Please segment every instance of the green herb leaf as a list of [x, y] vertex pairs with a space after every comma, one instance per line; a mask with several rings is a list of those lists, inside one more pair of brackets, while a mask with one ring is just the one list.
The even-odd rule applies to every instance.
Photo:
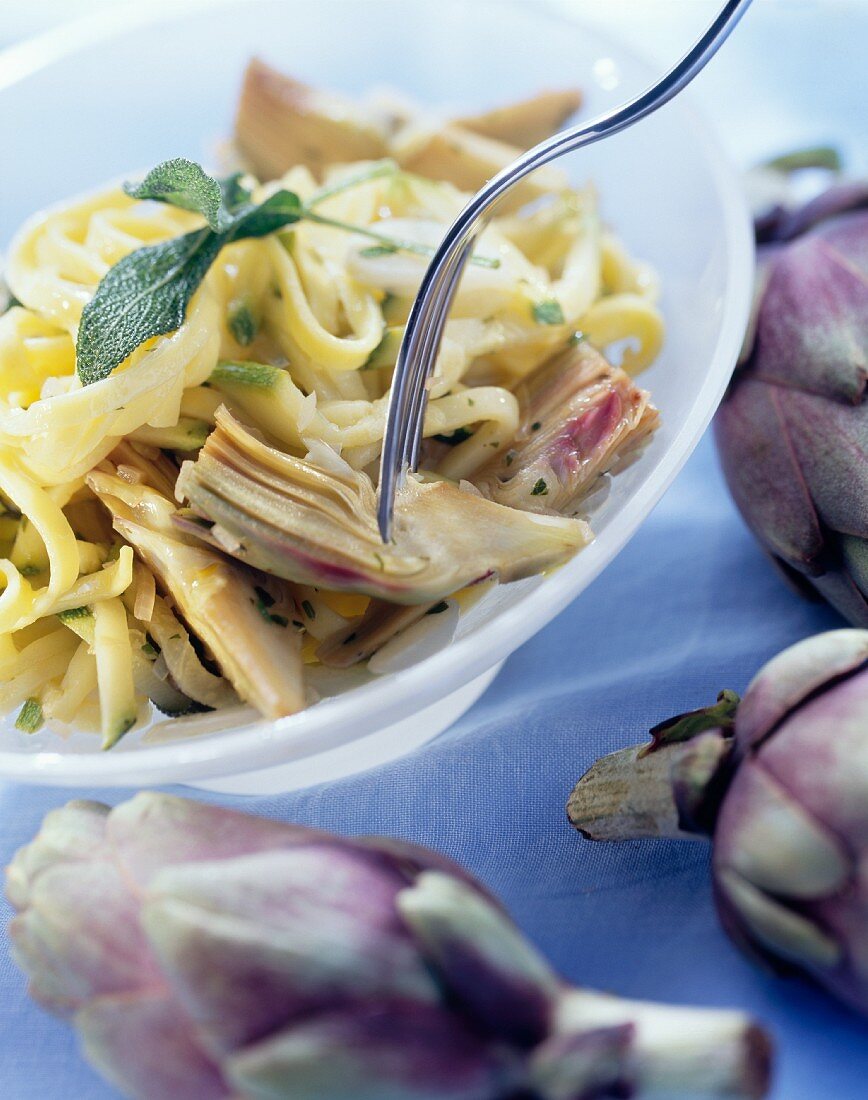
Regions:
[[101, 380], [146, 340], [176, 330], [183, 322], [189, 302], [223, 245], [235, 239], [265, 236], [301, 218], [303, 210], [299, 196], [282, 189], [257, 206], [249, 205], [250, 192], [242, 185], [239, 173], [220, 182], [206, 174], [200, 166], [182, 157], [156, 166], [138, 185], [126, 185], [125, 189], [133, 198], [157, 200], [200, 213], [208, 221], [208, 228], [134, 251], [114, 265], [102, 279], [95, 294], [83, 311], [76, 349], [77, 372], [84, 385]]
[[288, 626], [288, 620], [284, 615], [272, 613], [270, 609], [276, 603], [276, 599], [265, 589], [259, 586], [255, 586], [254, 590], [256, 593], [257, 597], [255, 606], [265, 620], [270, 623], [283, 627]]
[[270, 608], [275, 604], [276, 600], [267, 590], [259, 586], [255, 586], [254, 589], [258, 597], [260, 604], [265, 608]]
[[227, 239], [255, 238], [265, 236], [301, 219], [304, 213], [301, 201], [295, 193], [280, 189], [259, 205], [243, 209], [236, 217], [229, 230]]
[[531, 491], [531, 496], [547, 495], [548, 493], [547, 482], [540, 477], [534, 485]]
[[725, 690], [720, 692], [717, 702], [713, 705], [676, 716], [657, 725], [650, 731], [651, 743], [642, 749], [640, 755], [645, 756], [667, 745], [686, 741], [701, 733], [713, 729], [719, 729], [728, 734], [734, 730], [735, 715], [740, 701], [739, 696], [733, 691]]
[[237, 172], [218, 181], [226, 209], [234, 214], [242, 207], [249, 203], [251, 198], [251, 190], [240, 181], [244, 178], [244, 173]]
[[426, 613], [428, 615], [436, 615], [445, 612], [448, 608], [447, 601], [443, 600], [430, 607]]
[[151, 659], [155, 659], [158, 655], [158, 651], [154, 645], [150, 642], [146, 642], [141, 647], [142, 654]]
[[532, 308], [533, 317], [538, 324], [552, 325], [563, 324], [565, 320], [562, 308], [560, 304], [557, 300], [553, 299], [535, 303]]
[[450, 434], [436, 434], [433, 438], [442, 443], [452, 446], [467, 440], [473, 434], [467, 427], [460, 427]]
[[[219, 181], [207, 175], [198, 164], [180, 157], [154, 167], [140, 183], [124, 187], [133, 198], [165, 202], [201, 214], [208, 223], [207, 227], [159, 244], [143, 247], [123, 258], [108, 271], [83, 311], [76, 346], [76, 368], [79, 379], [86, 385], [100, 381], [147, 340], [176, 330], [184, 321], [189, 303], [223, 246], [235, 240], [266, 236], [304, 218], [361, 234], [377, 242], [377, 255], [399, 250], [431, 255], [433, 249], [410, 242], [394, 240], [366, 227], [354, 226], [319, 214], [292, 192], [280, 189], [259, 205], [250, 204], [251, 195], [238, 174]], [[500, 259], [472, 256], [471, 262], [490, 267], [499, 267]], [[389, 163], [367, 170], [367, 178], [395, 171]], [[250, 330], [242, 317], [239, 331], [245, 339]], [[321, 202], [328, 194], [322, 192], [313, 199]]]
[[20, 710], [15, 723], [17, 729], [30, 733], [36, 732], [42, 725], [44, 721], [42, 706], [39, 700], [31, 697], [26, 699]]
[[[225, 193], [219, 182], [205, 173], [201, 166], [185, 158], [176, 158], [157, 165], [137, 184], [124, 183], [124, 191], [133, 198], [141, 200], [154, 200], [164, 202], [180, 208], [198, 213], [205, 217], [212, 230], [221, 231], [229, 227], [233, 217], [227, 206]], [[229, 179], [225, 184], [230, 198], [234, 200], [239, 196], [238, 175]]]
[[314, 619], [316, 615], [315, 609], [309, 600], [304, 600], [301, 604], [302, 609], [307, 617], [310, 619]]
[[79, 378], [86, 385], [102, 380], [147, 339], [176, 330], [183, 323], [189, 302], [217, 255], [224, 242], [224, 235], [203, 229], [155, 245], [140, 248], [122, 259], [106, 273], [83, 312], [76, 345], [76, 367]]

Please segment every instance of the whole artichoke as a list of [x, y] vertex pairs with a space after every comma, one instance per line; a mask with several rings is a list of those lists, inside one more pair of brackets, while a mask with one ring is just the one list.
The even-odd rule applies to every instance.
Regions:
[[868, 630], [839, 630], [814, 636], [780, 653], [755, 676], [742, 700], [725, 691], [714, 706], [679, 717], [654, 728], [651, 744], [624, 750], [598, 760], [577, 784], [567, 805], [571, 821], [587, 838], [612, 840], [645, 837], [713, 838], [713, 875], [718, 908], [725, 927], [738, 944], [781, 969], [804, 971], [853, 1008], [868, 1014]]
[[98, 803], [74, 802], [48, 815], [38, 837], [16, 855], [8, 874], [8, 896], [20, 911], [10, 926], [15, 952], [40, 1003], [75, 1022], [90, 1061], [128, 1096], [159, 1099], [296, 1098], [312, 1100], [588, 1100], [618, 1097], [762, 1097], [767, 1088], [769, 1049], [765, 1034], [740, 1013], [672, 1008], [629, 1002], [569, 986], [557, 977], [483, 888], [454, 864], [432, 852], [385, 838], [345, 839], [159, 794], [142, 794], [112, 810]]
[[788, 577], [809, 595], [812, 586], [855, 626], [868, 626], [868, 249], [868, 185], [842, 183], [796, 211], [778, 207], [756, 223], [760, 245], [755, 313], [739, 367], [715, 419], [715, 434], [726, 481], [747, 524]]

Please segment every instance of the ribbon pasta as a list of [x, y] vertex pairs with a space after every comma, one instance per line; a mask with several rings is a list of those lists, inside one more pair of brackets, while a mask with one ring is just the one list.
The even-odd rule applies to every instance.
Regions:
[[[467, 199], [450, 184], [432, 182], [385, 164], [335, 168], [320, 188], [305, 167], [255, 192], [258, 201], [280, 186], [293, 190], [317, 215], [269, 237], [232, 242], [220, 252], [176, 332], [147, 341], [103, 380], [84, 387], [75, 373], [75, 342], [82, 311], [105, 273], [127, 253], [201, 227], [198, 215], [165, 204], [135, 201], [113, 187], [40, 214], [23, 227], [12, 244], [6, 275], [18, 303], [0, 317], [0, 709], [22, 706], [19, 725], [32, 731], [46, 717], [56, 726], [99, 724], [107, 748], [141, 717], [146, 696], [167, 710], [191, 699], [213, 707], [232, 702], [236, 694], [199, 652], [151, 570], [115, 530], [94, 489], [101, 467], [134, 485], [143, 476], [131, 454], [159, 467], [161, 484], [173, 485], [179, 461], [201, 446], [222, 403], [276, 446], [317, 461], [333, 454], [357, 470], [375, 471], [382, 443], [391, 374], [406, 319], [427, 262], [425, 255]], [[653, 275], [601, 226], [593, 190], [560, 194], [534, 211], [493, 220], [476, 248], [485, 264], [468, 267], [445, 331], [424, 424], [428, 460], [440, 476], [464, 480], [510, 445], [520, 422], [514, 386], [579, 330], [600, 346], [628, 340], [623, 366], [634, 373], [653, 361], [664, 338]], [[339, 628], [364, 608], [367, 599], [302, 589], [295, 596], [314, 639]], [[411, 247], [371, 246], [371, 235]]]

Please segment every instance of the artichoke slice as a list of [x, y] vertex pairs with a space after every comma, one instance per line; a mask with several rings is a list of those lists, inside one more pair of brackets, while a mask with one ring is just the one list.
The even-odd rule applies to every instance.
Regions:
[[498, 505], [446, 481], [426, 482], [411, 475], [396, 502], [394, 541], [382, 544], [375, 519], [375, 489], [367, 475], [355, 471], [336, 456], [328, 469], [281, 453], [256, 439], [224, 409], [219, 409], [216, 427], [196, 461], [184, 463], [176, 487], [197, 514], [213, 524], [210, 534], [193, 521], [187, 529], [222, 546], [235, 557], [266, 572], [300, 583], [366, 594], [405, 605], [435, 601], [472, 582], [491, 575], [505, 582], [526, 577], [562, 562], [590, 540], [590, 529], [580, 521], [551, 516], [533, 516]]
[[[133, 484], [105, 471], [92, 471], [87, 482], [112, 514], [114, 528], [130, 543], [175, 603], [184, 620], [205, 645], [240, 698], [254, 705], [265, 717], [275, 718], [295, 713], [305, 706], [299, 634], [291, 624], [296, 608], [285, 587], [227, 560], [224, 556], [183, 535], [172, 521], [176, 507], [163, 494], [143, 483]], [[201, 701], [209, 705], [222, 705], [233, 700], [226, 684], [226, 691]], [[146, 470], [148, 462], [139, 460]]]
[[[655, 430], [659, 417], [646, 392], [638, 389], [625, 372], [613, 366], [590, 345], [582, 342], [553, 357], [526, 379], [520, 389], [521, 423], [513, 444], [478, 472], [473, 482], [486, 497], [524, 511], [545, 512], [574, 509], [593, 488], [599, 477], [637, 452]], [[423, 614], [408, 618], [407, 608], [375, 600], [363, 616], [320, 646], [316, 654], [322, 662], [334, 667], [347, 667], [369, 657]]]
[[479, 472], [473, 481], [487, 498], [501, 504], [532, 512], [561, 512], [571, 510], [590, 492], [599, 477], [620, 464], [646, 442], [658, 425], [659, 415], [647, 392], [637, 387], [625, 372], [609, 363], [599, 351], [583, 340], [555, 356], [529, 377], [517, 392], [522, 408], [522, 421], [513, 444]]

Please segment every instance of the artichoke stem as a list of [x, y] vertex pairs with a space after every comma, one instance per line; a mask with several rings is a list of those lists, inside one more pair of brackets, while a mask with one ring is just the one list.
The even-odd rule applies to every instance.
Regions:
[[600, 758], [580, 779], [571, 793], [567, 808], [570, 821], [588, 840], [618, 840], [648, 838], [706, 839], [711, 831], [722, 791], [722, 783], [731, 749], [731, 741], [721, 730], [711, 730], [688, 741], [664, 746], [652, 752], [644, 745], [634, 746]]
[[769, 1039], [751, 1018], [738, 1011], [674, 1007], [639, 1001], [630, 1001], [591, 991], [575, 989], [564, 993], [555, 1015], [555, 1031], [560, 1034], [597, 1027], [631, 1026], [635, 1083], [635, 1097], [640, 1100], [672, 1100], [676, 1097], [690, 1097], [694, 1100], [717, 1098], [752, 1100], [765, 1096], [768, 1090], [772, 1052]]

